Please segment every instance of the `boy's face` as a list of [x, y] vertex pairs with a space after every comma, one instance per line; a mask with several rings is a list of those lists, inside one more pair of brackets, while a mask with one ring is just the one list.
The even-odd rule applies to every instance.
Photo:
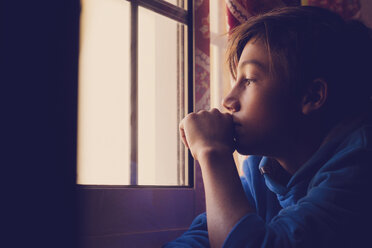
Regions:
[[300, 112], [293, 98], [289, 93], [289, 83], [269, 74], [269, 55], [265, 46], [260, 40], [256, 40], [248, 42], [243, 51], [240, 58], [237, 69], [237, 79], [231, 91], [224, 100], [223, 104], [232, 113], [234, 122], [237, 150], [240, 154], [260, 155], [273, 156], [282, 154], [285, 150], [289, 148], [288, 144], [291, 142]]

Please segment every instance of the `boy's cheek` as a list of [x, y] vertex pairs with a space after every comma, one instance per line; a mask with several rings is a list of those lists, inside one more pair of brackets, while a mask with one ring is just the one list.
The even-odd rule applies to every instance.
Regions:
[[265, 113], [258, 111], [254, 118], [248, 118], [243, 122], [241, 126], [235, 127], [235, 131], [237, 151], [242, 154], [248, 155], [249, 154], [262, 154], [275, 141], [276, 137], [281, 136], [281, 129], [278, 127], [282, 125], [279, 120], [275, 119], [272, 115], [265, 115]]

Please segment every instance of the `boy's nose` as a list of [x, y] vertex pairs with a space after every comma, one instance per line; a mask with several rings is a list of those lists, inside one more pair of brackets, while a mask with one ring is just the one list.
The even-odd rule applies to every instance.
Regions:
[[233, 94], [232, 96], [232, 92], [230, 92], [223, 100], [222, 104], [228, 111], [232, 112], [236, 112], [240, 110], [240, 105], [238, 100]]

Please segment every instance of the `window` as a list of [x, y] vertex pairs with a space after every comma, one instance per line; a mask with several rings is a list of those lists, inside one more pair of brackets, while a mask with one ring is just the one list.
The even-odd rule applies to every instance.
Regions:
[[[194, 33], [198, 33], [193, 29], [194, 17], [194, 1], [158, 0], [82, 0], [79, 80], [78, 181], [78, 203], [80, 247], [158, 247], [186, 231], [195, 216], [205, 211], [205, 202], [200, 169], [194, 166], [190, 154], [185, 151], [178, 138], [174, 136], [178, 129], [178, 120], [193, 109]], [[156, 165], [155, 170], [160, 176], [149, 178], [142, 178], [142, 168], [151, 168]], [[163, 180], [167, 168], [162, 166], [172, 166], [171, 180]], [[167, 125], [162, 127], [157, 115], [163, 115]], [[160, 156], [154, 159], [158, 152], [168, 159], [162, 161]], [[138, 161], [138, 166], [130, 166], [130, 161]], [[168, 133], [159, 137], [154, 136], [157, 132]], [[103, 172], [93, 166], [109, 168]], [[173, 170], [184, 166], [186, 170]], [[202, 6], [207, 7], [208, 1], [204, 1]], [[143, 159], [153, 162], [149, 165]], [[147, 121], [151, 126], [143, 126]], [[209, 83], [209, 78], [202, 83]], [[174, 146], [168, 150], [167, 145]], [[176, 112], [174, 105], [179, 106]], [[151, 140], [146, 134], [153, 136]], [[169, 156], [172, 148], [173, 155]], [[158, 52], [165, 49], [163, 53]]]
[[192, 111], [193, 104], [192, 91], [192, 23], [190, 11], [185, 10], [188, 2], [181, 0], [82, 0], [79, 70], [79, 107], [78, 130], [78, 184], [89, 185], [145, 185], [192, 186], [192, 162], [179, 137], [178, 124], [187, 112]]

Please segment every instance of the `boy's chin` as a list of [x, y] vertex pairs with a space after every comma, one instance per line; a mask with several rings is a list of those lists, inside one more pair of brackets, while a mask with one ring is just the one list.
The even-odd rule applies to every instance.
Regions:
[[237, 141], [236, 146], [236, 148], [235, 146], [237, 152], [242, 155], [253, 155], [252, 153], [252, 149], [249, 149], [248, 147], [238, 143]]
[[261, 155], [262, 153], [258, 147], [251, 144], [241, 144], [241, 143], [237, 141], [236, 143], [236, 147], [235, 147], [237, 152], [242, 155]]

